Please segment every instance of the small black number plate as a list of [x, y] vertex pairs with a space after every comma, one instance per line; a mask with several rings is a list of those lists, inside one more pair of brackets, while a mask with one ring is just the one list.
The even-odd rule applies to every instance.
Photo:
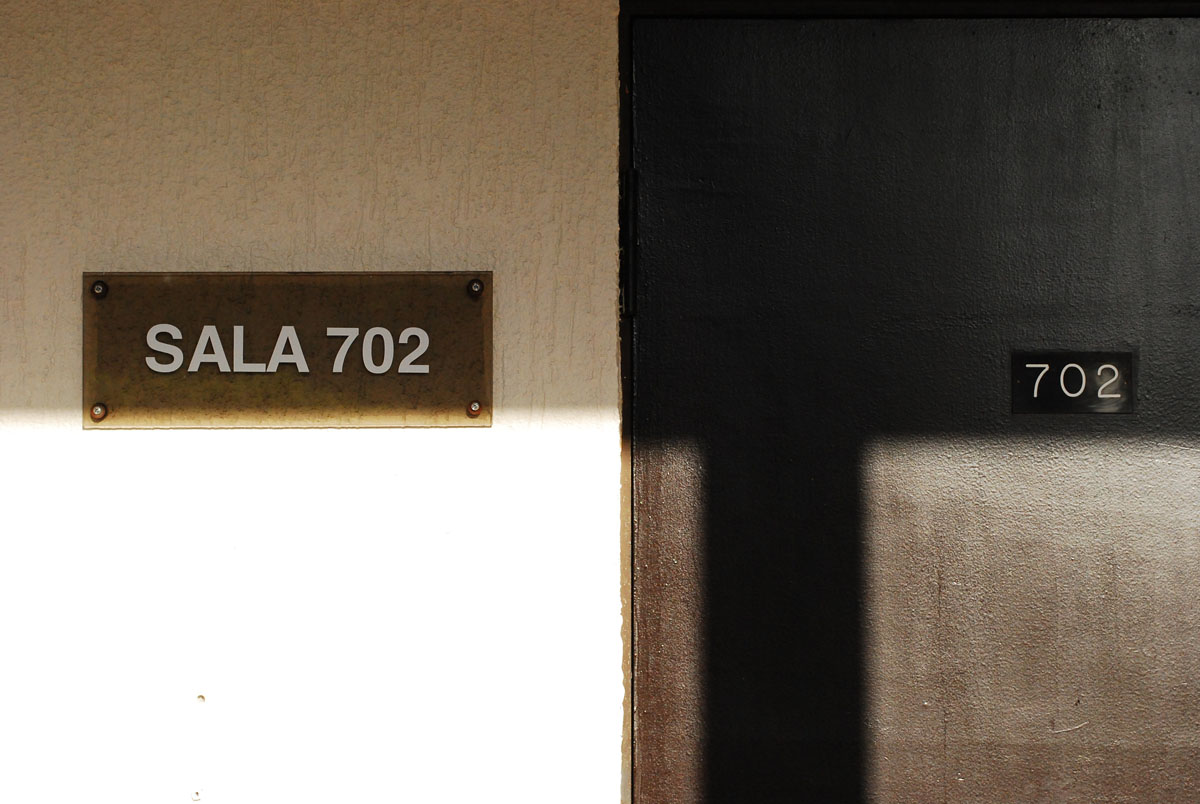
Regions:
[[1136, 407], [1135, 362], [1133, 352], [1088, 352], [1044, 351], [1040, 352], [1012, 352], [1011, 368], [1012, 413], [1017, 414], [1039, 413], [1060, 414], [1089, 413], [1132, 413]]

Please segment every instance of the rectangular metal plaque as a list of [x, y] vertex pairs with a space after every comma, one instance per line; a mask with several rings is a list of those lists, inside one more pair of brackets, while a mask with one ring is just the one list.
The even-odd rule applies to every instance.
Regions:
[[1018, 351], [1011, 354], [1011, 385], [1012, 413], [1017, 414], [1041, 413], [1064, 414], [1133, 413], [1136, 405], [1135, 355], [1131, 352]]
[[490, 426], [492, 417], [492, 273], [411, 273], [140, 273], [85, 274], [83, 278], [83, 423], [85, 428]]

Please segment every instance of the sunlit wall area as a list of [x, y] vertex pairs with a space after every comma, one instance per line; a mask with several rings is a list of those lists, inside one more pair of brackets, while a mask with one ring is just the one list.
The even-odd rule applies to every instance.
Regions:
[[[0, 612], [0, 799], [15, 801], [423, 801], [612, 802], [621, 795], [620, 458], [616, 334], [617, 210], [616, 2], [205, 2], [194, 3], [0, 2]], [[81, 274], [120, 271], [490, 271], [494, 273], [494, 425], [488, 430], [86, 431], [81, 428]]]
[[1197, 787], [1197, 674], [1200, 670], [1200, 538], [1200, 447], [1190, 438], [1137, 439], [1105, 436], [992, 439], [960, 437], [879, 439], [867, 446], [862, 457], [868, 773], [872, 801], [1184, 801]]

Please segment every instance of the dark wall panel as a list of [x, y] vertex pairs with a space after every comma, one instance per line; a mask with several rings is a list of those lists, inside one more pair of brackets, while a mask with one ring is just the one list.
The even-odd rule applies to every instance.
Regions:
[[[1186, 801], [1197, 787], [1200, 705], [1195, 628], [1167, 610], [1191, 612], [1200, 593], [1195, 527], [1200, 518], [1187, 449], [1198, 448], [1200, 300], [1196, 223], [1200, 205], [1200, 24], [1177, 20], [649, 20], [633, 23], [633, 166], [636, 171], [635, 468], [635, 788], [639, 804], [658, 802], [993, 801], [1008, 787], [1020, 801]], [[1011, 412], [1010, 353], [1050, 349], [1137, 352], [1139, 392], [1135, 414], [1015, 417]], [[698, 678], [701, 716], [669, 706], [679, 678]], [[679, 496], [703, 499], [702, 516], [673, 517]], [[663, 472], [654, 462], [665, 455], [704, 470]], [[1151, 661], [1135, 645], [1138, 633], [1156, 634]], [[1114, 525], [1088, 530], [1087, 508]], [[1078, 666], [1062, 658], [1074, 650], [1092, 658]]]

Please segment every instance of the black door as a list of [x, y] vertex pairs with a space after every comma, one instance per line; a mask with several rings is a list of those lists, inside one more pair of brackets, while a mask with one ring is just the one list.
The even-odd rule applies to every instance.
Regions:
[[[1200, 793], [1200, 468], [1194, 432], [1200, 417], [1200, 24], [1179, 19], [656, 19], [633, 20], [631, 136], [634, 197], [635, 802], [1192, 802]], [[1014, 394], [1032, 394], [1032, 384], [1062, 403], [1051, 413], [1014, 412]], [[1082, 401], [1119, 398], [1121, 413], [1091, 413]]]

